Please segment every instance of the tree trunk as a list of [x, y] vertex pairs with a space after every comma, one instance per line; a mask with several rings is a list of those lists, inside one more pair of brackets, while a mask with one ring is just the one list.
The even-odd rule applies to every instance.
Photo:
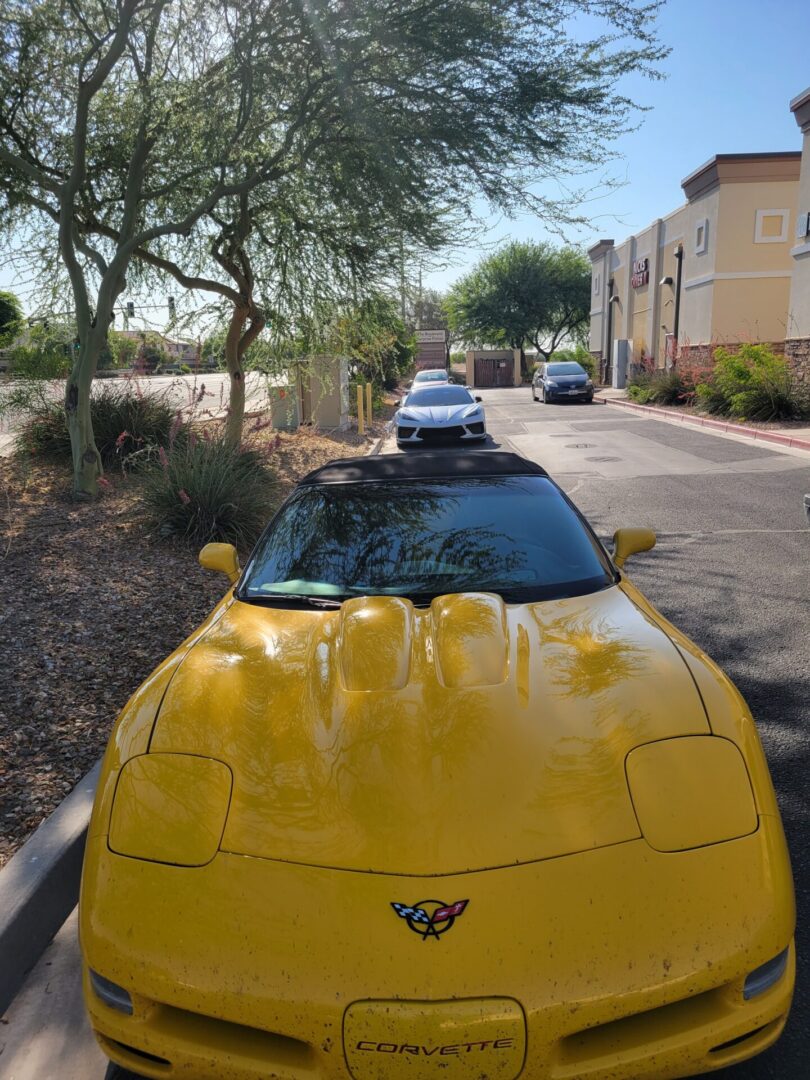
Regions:
[[243, 307], [234, 305], [225, 342], [225, 359], [230, 381], [229, 403], [225, 422], [224, 441], [227, 446], [234, 448], [239, 446], [242, 438], [245, 410], [245, 381], [242, 366], [242, 352], [241, 345], [243, 328], [248, 318], [248, 311]]
[[101, 349], [101, 339], [92, 331], [83, 337], [78, 355], [66, 384], [65, 397], [65, 411], [70, 438], [73, 468], [73, 494], [76, 499], [94, 499], [98, 493], [98, 479], [103, 473], [101, 458], [95, 442], [90, 409], [92, 383]]

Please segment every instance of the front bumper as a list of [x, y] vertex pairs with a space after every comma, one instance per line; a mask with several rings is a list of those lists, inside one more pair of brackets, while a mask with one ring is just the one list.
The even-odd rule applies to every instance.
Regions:
[[594, 392], [592, 387], [570, 388], [559, 387], [554, 389], [546, 388], [545, 393], [545, 397], [548, 402], [555, 400], [561, 400], [574, 401], [579, 400], [592, 401]]
[[[782, 951], [792, 939], [794, 917], [790, 873], [778, 820], [762, 817], [757, 832], [739, 840], [676, 854], [657, 853], [641, 840], [533, 864], [427, 880], [314, 868], [221, 853], [205, 868], [185, 869], [111, 855], [103, 835], [89, 839], [81, 905], [81, 933], [85, 964], [131, 991], [134, 1011], [129, 1017], [101, 1003], [85, 980], [85, 995], [93, 1027], [108, 1056], [146, 1077], [339, 1078], [392, 1078], [389, 1053], [412, 1053], [387, 1048], [441, 1043], [445, 1002], [516, 1001], [525, 1018], [525, 1080], [634, 1080], [694, 1075], [734, 1064], [769, 1046], [782, 1030], [791, 1002], [795, 964], [792, 947], [786, 974], [763, 994], [745, 1002], [741, 988], [748, 973]], [[464, 914], [441, 940], [423, 939], [392, 911], [391, 902], [415, 904], [429, 895], [447, 903], [469, 898]], [[365, 1032], [364, 1048], [384, 1045], [350, 1069], [342, 1035], [353, 1004], [384, 1003], [389, 1027]], [[419, 1059], [413, 1076], [501, 1076], [479, 1058], [451, 1050], [448, 1057]], [[408, 1021], [393, 1030], [389, 1013], [416, 1006], [427, 1018], [417, 1034]]]
[[399, 424], [396, 429], [397, 441], [399, 445], [438, 445], [444, 443], [464, 441], [479, 441], [486, 438], [485, 422], [477, 421], [469, 424], [452, 425], [443, 427], [433, 427]]

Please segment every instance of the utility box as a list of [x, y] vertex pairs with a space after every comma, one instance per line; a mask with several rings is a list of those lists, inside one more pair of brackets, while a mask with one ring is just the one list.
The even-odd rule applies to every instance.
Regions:
[[628, 367], [632, 360], [632, 340], [624, 339], [615, 339], [613, 345], [612, 384], [613, 389], [624, 389], [627, 384], [627, 377]]
[[299, 399], [299, 413], [301, 423], [310, 423], [322, 430], [345, 430], [349, 425], [349, 387], [348, 364], [347, 358], [323, 355], [310, 356], [298, 365]]
[[299, 403], [295, 383], [285, 386], [270, 386], [268, 390], [272, 428], [278, 431], [296, 431], [300, 425]]

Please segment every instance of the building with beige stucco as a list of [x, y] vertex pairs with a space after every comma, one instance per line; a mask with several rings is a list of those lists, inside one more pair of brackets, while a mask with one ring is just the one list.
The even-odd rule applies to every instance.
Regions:
[[810, 89], [790, 102], [804, 137], [803, 151], [717, 155], [681, 181], [686, 203], [620, 244], [602, 239], [589, 250], [592, 266], [590, 350], [616, 382], [624, 363], [647, 360], [662, 368], [676, 358], [709, 361], [713, 347], [749, 341], [766, 342], [786, 353], [803, 377], [810, 378]]

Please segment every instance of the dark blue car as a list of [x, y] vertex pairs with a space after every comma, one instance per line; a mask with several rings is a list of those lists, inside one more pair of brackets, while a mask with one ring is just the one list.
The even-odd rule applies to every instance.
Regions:
[[594, 389], [593, 384], [584, 368], [578, 362], [552, 362], [540, 364], [534, 374], [532, 385], [533, 400], [543, 402], [580, 400], [593, 402]]

